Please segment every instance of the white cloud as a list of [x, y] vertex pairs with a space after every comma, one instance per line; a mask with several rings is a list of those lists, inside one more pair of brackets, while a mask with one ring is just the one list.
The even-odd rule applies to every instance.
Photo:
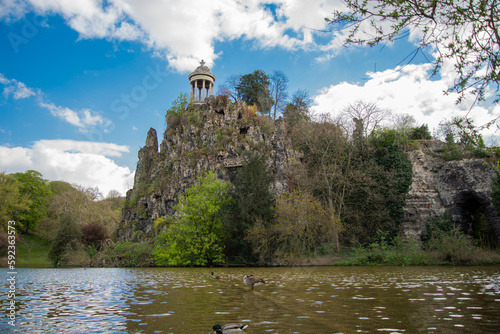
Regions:
[[111, 190], [118, 190], [123, 196], [133, 185], [134, 174], [128, 167], [120, 166], [114, 161], [107, 157], [120, 157], [124, 153], [129, 152], [129, 147], [110, 143], [85, 142], [69, 140], [41, 140], [36, 142], [29, 148], [0, 146], [0, 170], [10, 173], [21, 172], [31, 169], [39, 171], [46, 180], [60, 180], [88, 187], [97, 187], [105, 196]]
[[[316, 30], [326, 29], [325, 17], [331, 16], [332, 12], [344, 6], [341, 1], [313, 0], [305, 2], [290, 0], [260, 1], [256, 0], [243, 2], [230, 0], [192, 0], [180, 2], [176, 0], [153, 1], [133, 0], [113, 0], [105, 2], [96, 0], [27, 0], [22, 2], [8, 1], [1, 9], [4, 18], [25, 11], [30, 7], [39, 15], [55, 14], [62, 16], [68, 25], [80, 34], [80, 38], [105, 38], [123, 40], [134, 40], [142, 42], [169, 62], [169, 66], [179, 71], [188, 71], [196, 67], [200, 59], [204, 59], [210, 67], [219, 56], [214, 43], [241, 38], [255, 41], [257, 46], [263, 48], [279, 46], [288, 49], [316, 47], [314, 39]], [[275, 14], [270, 10], [269, 5], [275, 6]]]
[[[392, 109], [395, 113], [412, 115], [421, 124], [427, 124], [431, 132], [437, 129], [440, 122], [450, 119], [455, 116], [468, 116], [473, 120], [475, 125], [480, 126], [495, 118], [500, 116], [500, 107], [486, 103], [473, 105], [474, 96], [467, 97], [460, 105], [455, 105], [458, 95], [454, 93], [444, 94], [450, 83], [450, 77], [445, 71], [440, 79], [429, 78], [432, 66], [428, 64], [422, 65], [409, 65], [381, 72], [367, 73], [369, 79], [363, 83], [350, 83], [344, 82], [324, 88], [314, 97], [314, 110], [319, 113], [330, 113], [334, 116], [338, 115], [345, 106], [358, 100], [377, 103], [378, 107]], [[493, 127], [483, 132], [485, 138], [490, 139], [498, 135]], [[452, 70], [452, 66], [445, 66], [442, 68]]]
[[106, 119], [101, 116], [95, 112], [88, 109], [83, 109], [79, 111], [75, 111], [70, 109], [66, 107], [57, 106], [51, 102], [46, 103], [42, 101], [38, 103], [42, 107], [48, 109], [53, 116], [61, 119], [69, 123], [74, 126], [78, 127], [81, 132], [87, 132], [91, 129], [101, 124], [105, 128], [109, 128], [112, 122]]
[[25, 84], [14, 79], [7, 79], [4, 75], [0, 73], [0, 84], [4, 85], [3, 95], [7, 98], [11, 95], [16, 100], [28, 98], [36, 95], [35, 91], [27, 87]]

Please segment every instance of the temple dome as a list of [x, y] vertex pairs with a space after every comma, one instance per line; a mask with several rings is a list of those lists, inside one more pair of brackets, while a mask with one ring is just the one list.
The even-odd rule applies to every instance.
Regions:
[[209, 67], [205, 66], [205, 63], [202, 59], [201, 64], [201, 65], [197, 67], [194, 71], [189, 74], [188, 78], [189, 78], [190, 81], [192, 77], [196, 75], [205, 75], [210, 76], [215, 82], [215, 75], [212, 73], [211, 72]]

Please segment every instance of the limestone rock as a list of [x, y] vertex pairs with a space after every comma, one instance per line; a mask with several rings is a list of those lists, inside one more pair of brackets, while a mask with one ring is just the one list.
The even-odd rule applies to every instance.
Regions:
[[417, 238], [425, 231], [427, 221], [447, 213], [451, 215], [455, 224], [470, 233], [472, 228], [471, 224], [477, 214], [481, 213], [485, 215], [498, 240], [500, 240], [500, 217], [492, 205], [491, 192], [493, 179], [496, 172], [481, 159], [475, 158], [447, 161], [438, 156], [437, 152], [443, 151], [443, 143], [436, 141], [421, 142], [422, 147], [409, 153], [409, 157], [413, 165], [413, 175], [411, 188], [406, 197], [406, 204], [404, 208], [404, 215], [401, 224], [404, 234], [410, 237]]
[[195, 183], [196, 179], [212, 168], [220, 178], [229, 181], [234, 181], [237, 171], [243, 165], [245, 153], [262, 154], [266, 156], [267, 165], [273, 170], [274, 180], [271, 189], [277, 195], [288, 191], [288, 173], [291, 163], [299, 158], [299, 154], [293, 150], [290, 140], [286, 136], [285, 120], [279, 119], [275, 121], [267, 117], [243, 117], [248, 107], [242, 102], [233, 104], [223, 97], [210, 97], [202, 104], [195, 104], [193, 110], [185, 111], [182, 116], [170, 116], [158, 152], [158, 143], [155, 129], [149, 129], [145, 146], [139, 150], [137, 166], [133, 189], [127, 193], [127, 205], [123, 211], [121, 224], [117, 236], [117, 240], [134, 240], [138, 234], [153, 235], [154, 220], [160, 217], [166, 217], [174, 214], [174, 206], [178, 201], [178, 196]]

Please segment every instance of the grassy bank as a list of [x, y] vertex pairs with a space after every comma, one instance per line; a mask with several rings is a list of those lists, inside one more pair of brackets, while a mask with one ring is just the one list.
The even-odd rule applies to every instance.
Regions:
[[43, 240], [37, 237], [30, 235], [24, 235], [20, 238], [23, 240], [16, 242], [16, 267], [28, 267], [33, 268], [48, 267], [52, 267], [52, 263], [50, 261], [47, 256], [50, 248], [50, 243]]

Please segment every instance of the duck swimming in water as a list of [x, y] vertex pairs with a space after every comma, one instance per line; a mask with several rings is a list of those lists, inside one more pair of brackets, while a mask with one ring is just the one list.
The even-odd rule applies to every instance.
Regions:
[[253, 275], [245, 275], [243, 279], [244, 284], [249, 287], [251, 287], [251, 290], [253, 290], [253, 288], [254, 284], [259, 283], [266, 283], [263, 279], [254, 277]]
[[214, 275], [213, 271], [212, 273], [211, 271], [212, 277], [213, 275], [215, 279], [222, 279], [223, 278], [222, 275]]
[[236, 324], [227, 324], [222, 326], [219, 324], [217, 324], [213, 326], [213, 330], [218, 334], [220, 334], [241, 333], [244, 329], [248, 327], [248, 325]]

